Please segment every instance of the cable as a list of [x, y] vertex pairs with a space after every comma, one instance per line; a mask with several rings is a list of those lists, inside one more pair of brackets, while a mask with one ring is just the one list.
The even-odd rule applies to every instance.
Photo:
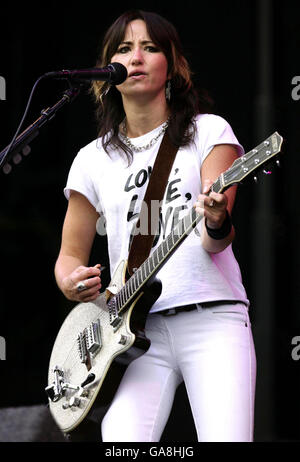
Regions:
[[42, 75], [37, 79], [32, 88], [23, 116], [15, 134], [12, 139], [6, 150], [2, 159], [2, 163], [3, 163], [5, 159], [9, 154], [12, 147], [21, 129], [27, 115], [32, 99], [32, 98], [37, 86], [41, 80], [46, 76]]

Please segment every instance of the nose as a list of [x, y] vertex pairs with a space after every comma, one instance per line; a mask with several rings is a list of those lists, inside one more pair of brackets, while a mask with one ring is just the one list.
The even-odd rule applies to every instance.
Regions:
[[131, 58], [131, 62], [133, 65], [140, 64], [143, 62], [143, 57], [141, 49], [138, 47], [136, 47], [133, 51], [133, 53]]

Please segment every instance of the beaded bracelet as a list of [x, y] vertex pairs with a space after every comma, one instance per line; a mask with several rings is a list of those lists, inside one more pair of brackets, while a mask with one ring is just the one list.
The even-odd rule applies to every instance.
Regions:
[[230, 216], [228, 210], [226, 210], [226, 216], [221, 227], [216, 229], [210, 228], [208, 227], [206, 218], [205, 223], [207, 233], [212, 239], [219, 240], [223, 239], [228, 236], [231, 231], [232, 225], [232, 221]]

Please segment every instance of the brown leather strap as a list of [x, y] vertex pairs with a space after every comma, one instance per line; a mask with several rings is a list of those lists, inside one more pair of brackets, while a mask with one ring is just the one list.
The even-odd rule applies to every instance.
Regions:
[[142, 205], [139, 218], [136, 224], [136, 232], [133, 237], [128, 258], [128, 265], [127, 269], [129, 274], [132, 275], [135, 269], [139, 267], [145, 260], [149, 256], [153, 242], [155, 234], [158, 228], [159, 218], [159, 213], [155, 213], [151, 218], [151, 201], [161, 202], [163, 198], [169, 176], [178, 148], [172, 144], [166, 130], [156, 158]]

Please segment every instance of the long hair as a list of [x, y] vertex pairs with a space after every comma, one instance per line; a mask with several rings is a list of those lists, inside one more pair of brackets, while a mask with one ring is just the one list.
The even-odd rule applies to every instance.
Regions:
[[[171, 142], [177, 146], [185, 146], [192, 141], [194, 133], [193, 117], [202, 112], [209, 112], [210, 101], [196, 91], [191, 76], [189, 65], [183, 54], [182, 46], [175, 27], [168, 21], [156, 13], [137, 10], [130, 10], [119, 17], [111, 26], [105, 34], [100, 55], [95, 67], [104, 67], [110, 63], [120, 44], [124, 38], [127, 25], [133, 20], [140, 19], [145, 22], [149, 36], [155, 45], [165, 54], [168, 65], [168, 73], [171, 77], [171, 87], [172, 91], [171, 98], [168, 104], [170, 111], [168, 131]], [[96, 102], [96, 114], [99, 126], [98, 136], [102, 138], [103, 149], [108, 153], [109, 146], [122, 148], [129, 161], [132, 160], [132, 153], [129, 147], [124, 144], [118, 135], [119, 125], [125, 116], [121, 95], [117, 89], [106, 82], [95, 81], [92, 85], [92, 89]]]

